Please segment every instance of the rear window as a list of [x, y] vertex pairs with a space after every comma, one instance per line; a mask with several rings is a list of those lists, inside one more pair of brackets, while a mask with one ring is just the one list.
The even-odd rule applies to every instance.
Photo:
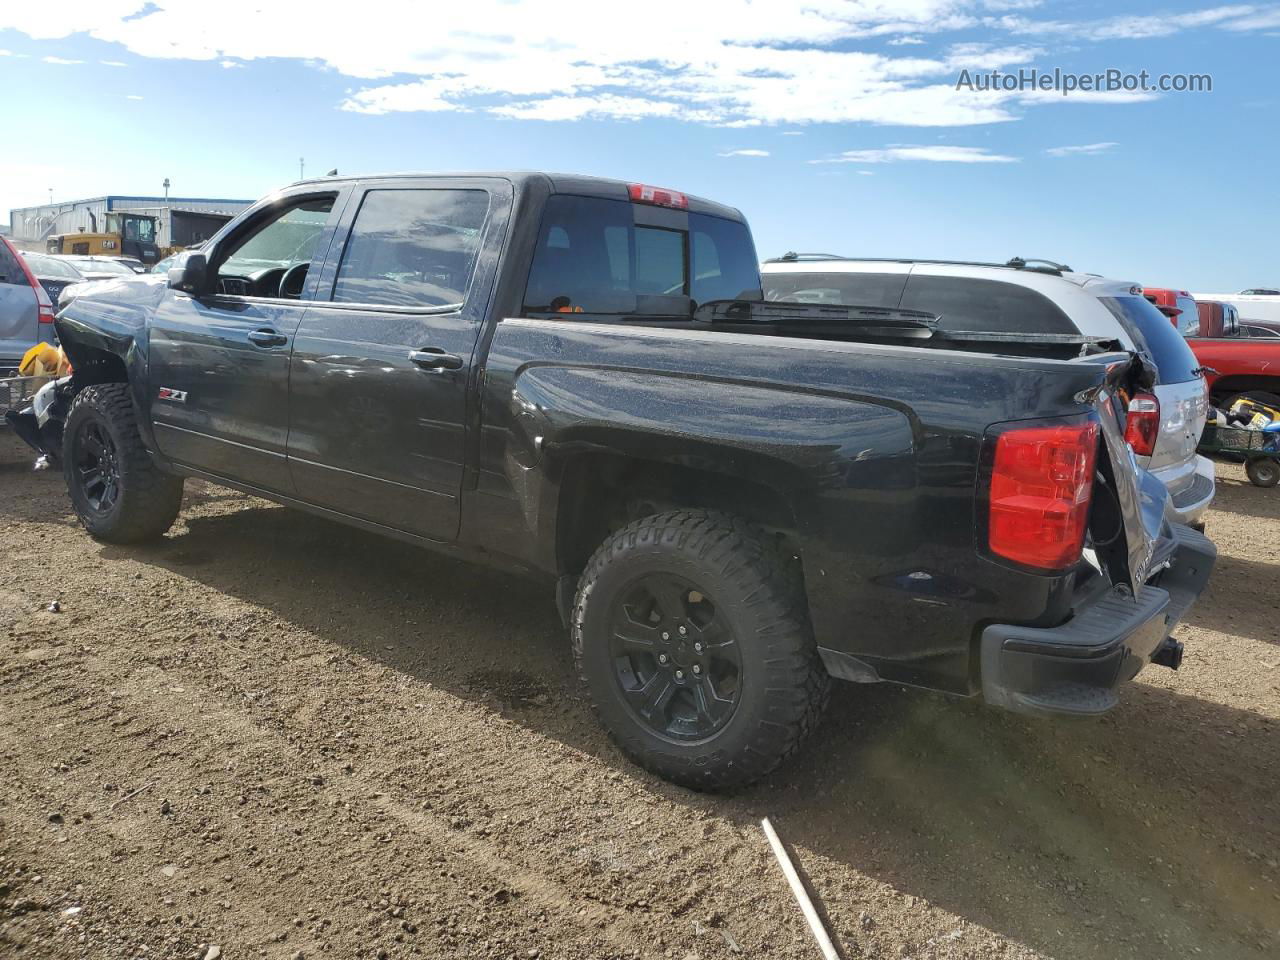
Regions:
[[[688, 315], [688, 297], [698, 304], [718, 299], [760, 299], [760, 280], [753, 242], [745, 224], [708, 215], [661, 210], [608, 199], [558, 195], [549, 197], [542, 221], [525, 296], [525, 313], [652, 314]], [[637, 223], [636, 209], [645, 210], [644, 222]]]
[[25, 273], [21, 268], [16, 258], [10, 251], [9, 246], [0, 240], [0, 283], [28, 285], [28, 281]]
[[766, 274], [763, 281], [765, 286], [765, 299], [771, 301], [897, 308], [907, 280], [907, 274], [859, 273], [803, 273], [787, 272]]
[[1158, 368], [1159, 383], [1181, 383], [1197, 378], [1198, 361], [1183, 337], [1161, 311], [1141, 296], [1099, 297], [1101, 302], [1117, 319]]

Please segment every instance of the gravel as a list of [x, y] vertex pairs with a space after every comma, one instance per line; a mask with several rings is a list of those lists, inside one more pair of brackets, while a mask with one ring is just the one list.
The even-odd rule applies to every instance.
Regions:
[[640, 773], [608, 745], [575, 686], [550, 590], [192, 481], [180, 523], [160, 545], [129, 549], [94, 544], [72, 520], [58, 473], [31, 471], [32, 456], [12, 435], [0, 434], [0, 769], [0, 955], [9, 958], [546, 958], [813, 958], [815, 949], [757, 823], [768, 814], [793, 846], [848, 956], [882, 958], [1260, 958], [1280, 950], [1280, 494], [1247, 485], [1239, 466], [1219, 465], [1219, 499], [1208, 526], [1222, 553], [1209, 594], [1177, 634], [1187, 645], [1182, 671], [1146, 670], [1111, 716], [1089, 724], [1032, 722], [926, 693], [850, 685], [839, 688], [826, 722], [799, 757], [765, 782], [732, 798], [697, 795]]

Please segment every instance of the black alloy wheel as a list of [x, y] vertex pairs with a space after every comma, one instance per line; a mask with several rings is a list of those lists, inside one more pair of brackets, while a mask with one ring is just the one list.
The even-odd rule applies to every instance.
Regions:
[[100, 513], [109, 513], [116, 504], [120, 490], [120, 467], [115, 444], [102, 421], [88, 420], [82, 422], [74, 440], [74, 457], [72, 468], [76, 471], [81, 489], [89, 506]]
[[658, 736], [677, 741], [698, 741], [714, 735], [728, 723], [737, 708], [742, 687], [742, 652], [727, 621], [711, 598], [694, 583], [673, 574], [654, 572], [641, 576], [622, 592], [612, 609], [610, 646], [616, 682], [626, 703], [639, 720]]

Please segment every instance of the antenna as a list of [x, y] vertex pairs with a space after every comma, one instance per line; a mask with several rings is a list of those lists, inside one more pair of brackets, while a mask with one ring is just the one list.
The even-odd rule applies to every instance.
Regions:
[[305, 167], [305, 159], [301, 156], [299, 159], [299, 179], [304, 179], [305, 177], [304, 173]]

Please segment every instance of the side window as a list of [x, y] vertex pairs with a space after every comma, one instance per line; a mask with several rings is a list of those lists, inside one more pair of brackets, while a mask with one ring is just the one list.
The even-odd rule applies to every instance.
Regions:
[[316, 253], [316, 246], [329, 218], [336, 197], [329, 195], [299, 202], [261, 221], [246, 233], [232, 238], [229, 253], [220, 243], [217, 292], [225, 295], [299, 298], [304, 287], [309, 266]]
[[380, 189], [367, 192], [357, 214], [340, 263], [332, 297], [333, 301], [391, 306], [447, 306], [463, 304], [475, 265], [490, 201], [485, 190], [435, 189]]
[[1039, 292], [1018, 285], [986, 279], [954, 277], [925, 276], [913, 274], [908, 281], [900, 304], [902, 308], [928, 311], [939, 316], [941, 329], [955, 331], [1046, 333], [1077, 334], [1078, 330], [1061, 309]]
[[764, 276], [765, 299], [774, 301], [840, 305], [897, 308], [907, 279], [907, 274], [892, 274], [849, 272], [807, 273], [781, 272]]

